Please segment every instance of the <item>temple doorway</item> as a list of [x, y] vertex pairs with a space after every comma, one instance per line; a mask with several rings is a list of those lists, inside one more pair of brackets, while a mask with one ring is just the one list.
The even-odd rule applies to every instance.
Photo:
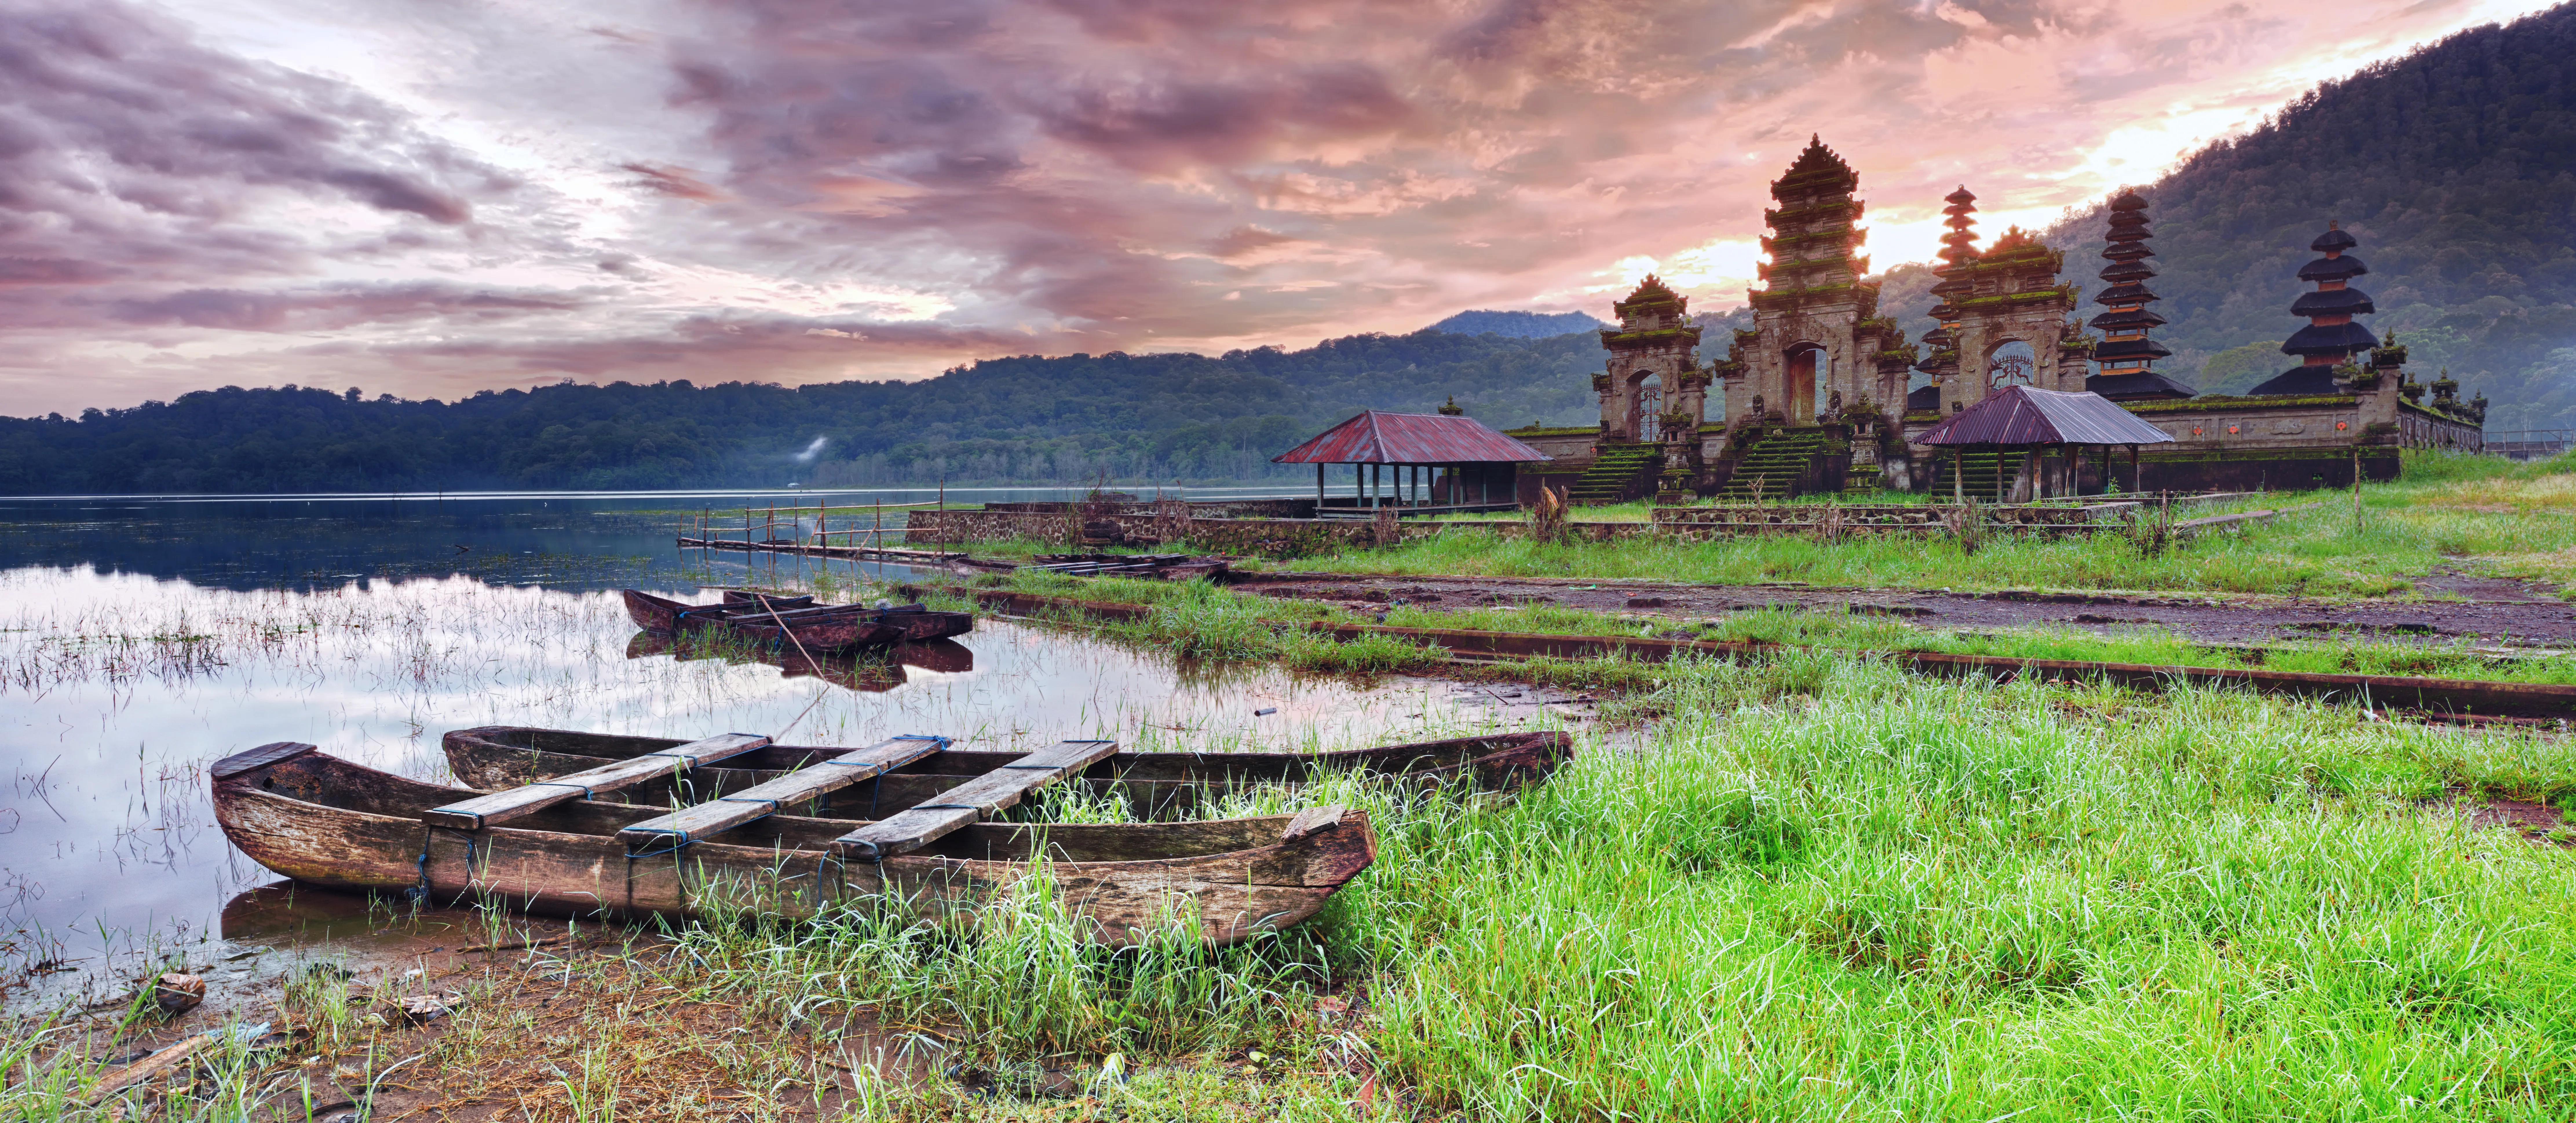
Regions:
[[1659, 376], [1649, 373], [1637, 384], [1634, 396], [1634, 422], [1630, 428], [1641, 442], [1653, 443], [1661, 440], [1661, 416], [1664, 411], [1662, 386]]
[[1817, 414], [1822, 385], [1831, 371], [1823, 349], [1814, 345], [1803, 345], [1788, 352], [1784, 412], [1789, 425], [1813, 424]]

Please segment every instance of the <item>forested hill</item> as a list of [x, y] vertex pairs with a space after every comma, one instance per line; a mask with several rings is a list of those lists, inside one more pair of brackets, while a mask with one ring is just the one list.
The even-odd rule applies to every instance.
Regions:
[[1585, 421], [1594, 411], [1586, 373], [1600, 362], [1596, 333], [1530, 339], [1424, 331], [1401, 336], [1358, 335], [1291, 352], [1275, 347], [1222, 354], [1027, 356], [984, 361], [917, 382], [853, 382], [790, 388], [751, 383], [565, 385], [482, 393], [452, 404], [306, 388], [212, 390], [76, 418], [0, 419], [0, 494], [329, 491], [488, 487], [607, 488], [726, 485], [1031, 482], [1243, 480], [1273, 474], [1268, 458], [1364, 408], [1428, 411], [1450, 399], [1496, 427]]
[[[2576, 425], [2576, 3], [2503, 25], [2472, 29], [2312, 91], [2248, 136], [2204, 149], [2158, 183], [2140, 187], [2151, 204], [2159, 310], [2171, 323], [2156, 334], [2178, 353], [2166, 365], [2187, 379], [2208, 364], [2197, 385], [2206, 392], [2239, 391], [2296, 363], [2276, 346], [2302, 323], [2286, 311], [2303, 288], [2294, 275], [2330, 219], [2354, 233], [2370, 273], [2356, 281], [2380, 311], [2362, 321], [2380, 336], [2395, 328], [2410, 349], [2410, 364], [2428, 372], [2443, 365], [2495, 402], [2490, 429]], [[2067, 273], [2096, 292], [2105, 215], [2098, 208], [2052, 229], [2050, 243], [2070, 249]]]

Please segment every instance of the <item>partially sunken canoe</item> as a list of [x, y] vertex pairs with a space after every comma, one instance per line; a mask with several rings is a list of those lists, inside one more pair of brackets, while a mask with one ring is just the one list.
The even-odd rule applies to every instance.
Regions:
[[[1233, 791], [1262, 785], [1302, 783], [1324, 775], [1352, 772], [1422, 786], [1455, 784], [1486, 792], [1506, 791], [1543, 781], [1572, 754], [1571, 740], [1563, 731], [1525, 731], [1322, 753], [1116, 753], [1067, 780], [1090, 797], [1122, 796], [1140, 818], [1182, 816]], [[681, 740], [524, 727], [496, 726], [451, 731], [441, 741], [452, 773], [477, 788], [499, 790], [600, 767], [681, 745]], [[950, 750], [835, 794], [831, 801], [804, 810], [819, 818], [876, 818], [1018, 760], [1018, 753]], [[847, 749], [842, 747], [771, 745], [691, 772], [688, 793], [702, 798], [743, 790]], [[675, 794], [673, 781], [637, 790], [638, 802], [663, 802]]]
[[618, 830], [669, 815], [669, 808], [580, 800], [550, 806], [504, 826], [472, 831], [424, 827], [422, 814], [481, 793], [406, 779], [336, 758], [309, 745], [280, 742], [226, 758], [210, 768], [216, 816], [229, 840], [261, 865], [300, 882], [338, 890], [400, 892], [422, 887], [433, 904], [480, 901], [551, 914], [686, 918], [734, 908], [798, 918], [839, 902], [882, 896], [930, 917], [976, 908], [1042, 869], [1089, 941], [1114, 946], [1132, 946], [1175, 918], [1195, 918], [1207, 944], [1222, 945], [1302, 922], [1373, 860], [1376, 842], [1364, 812], [1338, 811], [1186, 823], [1101, 825], [976, 823], [878, 863], [846, 861], [832, 851], [850, 822], [771, 814], [679, 848], [632, 857]]
[[927, 611], [918, 605], [884, 609], [855, 605], [817, 605], [810, 596], [774, 597], [727, 591], [722, 602], [710, 605], [689, 604], [631, 589], [619, 590], [626, 610], [639, 627], [665, 635], [692, 626], [720, 627], [760, 640], [810, 651], [828, 651], [948, 638], [972, 631], [973, 617], [967, 613]]

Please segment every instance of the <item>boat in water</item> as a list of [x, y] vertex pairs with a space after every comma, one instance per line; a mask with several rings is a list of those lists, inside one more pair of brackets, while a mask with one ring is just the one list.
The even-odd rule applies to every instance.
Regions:
[[791, 597], [728, 590], [717, 604], [690, 604], [627, 588], [620, 593], [632, 621], [647, 631], [674, 635], [693, 629], [721, 630], [788, 649], [817, 653], [946, 639], [972, 631], [972, 614], [929, 610], [920, 604], [864, 606], [816, 603], [811, 596]]
[[1040, 877], [1089, 943], [1131, 947], [1176, 922], [1190, 924], [1209, 945], [1230, 944], [1304, 921], [1373, 860], [1377, 844], [1366, 813], [1329, 805], [1281, 815], [1174, 823], [1037, 824], [1000, 821], [1030, 793], [1118, 755], [1112, 741], [1064, 741], [904, 803], [877, 794], [867, 820], [794, 813], [948, 751], [944, 736], [899, 736], [875, 745], [800, 756], [811, 762], [745, 788], [677, 808], [641, 802], [676, 777], [693, 780], [718, 761], [740, 761], [773, 747], [764, 736], [728, 734], [664, 748], [541, 782], [488, 792], [420, 782], [362, 766], [301, 743], [274, 743], [220, 760], [209, 769], [217, 821], [232, 843], [261, 865], [304, 884], [337, 890], [404, 894], [431, 905], [483, 903], [557, 915], [684, 918], [748, 912], [793, 918], [844, 906], [900, 908], [927, 918], [972, 911]]

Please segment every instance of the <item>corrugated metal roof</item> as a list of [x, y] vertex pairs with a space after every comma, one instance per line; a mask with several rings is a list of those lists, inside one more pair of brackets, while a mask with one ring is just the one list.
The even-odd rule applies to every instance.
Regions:
[[1274, 463], [1335, 463], [1442, 464], [1545, 461], [1550, 457], [1467, 416], [1395, 413], [1370, 410], [1337, 425], [1292, 450], [1273, 458]]
[[2096, 393], [2039, 390], [2026, 386], [2011, 386], [1947, 419], [1917, 438], [1912, 443], [1941, 446], [1959, 445], [2134, 444], [2170, 443], [2173, 438]]

